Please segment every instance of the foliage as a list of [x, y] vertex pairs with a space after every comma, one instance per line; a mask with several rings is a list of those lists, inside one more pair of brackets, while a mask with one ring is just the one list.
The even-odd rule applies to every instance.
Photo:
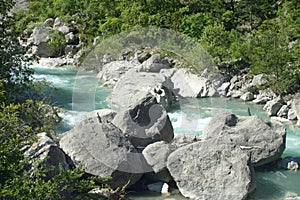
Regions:
[[88, 179], [84, 178], [84, 170], [78, 168], [71, 170], [66, 170], [60, 169], [60, 173], [50, 180], [44, 180], [45, 173], [52, 169], [36, 168], [34, 172], [28, 171], [29, 164], [28, 160], [20, 150], [25, 146], [30, 144], [35, 141], [35, 134], [42, 131], [49, 131], [53, 123], [52, 119], [43, 113], [40, 108], [43, 104], [39, 102], [28, 101], [21, 104], [0, 105], [0, 174], [1, 178], [0, 183], [0, 195], [1, 199], [61, 199], [67, 195], [76, 195], [83, 194], [95, 187], [95, 183], [93, 179], [89, 178]]
[[4, 91], [8, 101], [13, 102], [14, 100], [14, 96], [21, 90], [25, 83], [29, 82], [33, 71], [25, 64], [29, 59], [25, 56], [26, 48], [21, 45], [18, 39], [18, 35], [10, 28], [14, 23], [12, 17], [8, 15], [9, 10], [13, 7], [13, 1], [9, 0], [5, 0], [1, 3], [0, 12], [0, 73], [0, 79], [2, 82]]
[[[30, 165], [29, 158], [24, 156], [24, 150], [36, 140], [36, 134], [45, 131], [50, 133], [59, 118], [55, 114], [52, 107], [36, 100], [46, 97], [40, 91], [49, 86], [46, 83], [34, 82], [32, 77], [33, 71], [25, 64], [29, 61], [25, 56], [26, 48], [21, 45], [18, 36], [19, 31], [12, 17], [8, 13], [15, 3], [11, 0], [2, 0], [0, 7], [0, 178], [0, 199], [61, 199], [79, 195], [86, 192], [95, 187], [93, 179], [84, 177], [84, 169], [79, 169], [65, 170], [61, 169], [59, 174], [50, 180], [44, 180], [46, 172], [52, 169], [39, 168], [35, 168], [34, 173], [30, 170]], [[60, 36], [55, 35], [52, 39], [54, 44], [60, 43]], [[24, 18], [30, 20], [35, 19], [35, 16]]]
[[92, 189], [96, 187], [94, 180], [91, 178], [87, 179], [83, 179], [84, 172], [82, 169], [66, 170], [61, 169], [59, 174], [54, 177], [54, 178], [47, 181], [44, 180], [42, 175], [33, 177], [30, 174], [26, 173], [21, 176], [16, 176], [4, 185], [2, 190], [1, 195], [3, 199], [67, 199], [74, 198], [79, 195], [85, 194]]
[[55, 54], [59, 55], [59, 56], [63, 55], [63, 52], [66, 45], [66, 42], [64, 34], [62, 32], [55, 30], [53, 31], [51, 31], [49, 35], [50, 36], [50, 40], [47, 42], [51, 50], [55, 52]]
[[[299, 32], [300, 34], [299, 25], [299, 15], [300, 7], [295, 5], [292, 8], [296, 10], [291, 10], [291, 2], [286, 2], [278, 13], [278, 18], [267, 20], [265, 20], [259, 28], [252, 35], [250, 43], [250, 47], [248, 55], [252, 73], [257, 74], [263, 73], [269, 75], [267, 79], [268, 79], [266, 86], [271, 88], [275, 93], [281, 94], [294, 93], [299, 89], [300, 77], [299, 51], [300, 49]], [[298, 18], [294, 16], [298, 14]]]
[[[252, 74], [263, 73], [269, 75], [269, 85], [278, 93], [296, 92], [297, 88], [287, 90], [291, 85], [295, 85], [299, 80], [299, 56], [299, 36], [300, 18], [299, 1], [295, 0], [280, 1], [276, 0], [242, 0], [238, 1], [218, 0], [211, 1], [207, 0], [144, 0], [140, 1], [132, 0], [120, 0], [116, 1], [106, 0], [99, 1], [95, 0], [80, 0], [76, 1], [68, 0], [52, 0], [46, 1], [30, 0], [29, 11], [19, 12], [16, 24], [24, 30], [25, 23], [28, 30], [33, 23], [42, 23], [45, 19], [59, 17], [64, 21], [74, 23], [79, 31], [80, 39], [87, 45], [91, 43], [96, 36], [106, 37], [134, 28], [153, 26], [171, 29], [189, 36], [200, 42], [208, 51], [217, 65], [228, 72], [240, 73], [250, 66]], [[55, 38], [55, 44], [60, 44]]]

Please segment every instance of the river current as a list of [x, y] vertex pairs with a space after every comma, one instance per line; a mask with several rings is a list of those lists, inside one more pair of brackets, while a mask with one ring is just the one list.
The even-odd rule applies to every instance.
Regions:
[[[180, 106], [169, 111], [169, 115], [176, 134], [185, 133], [185, 134], [200, 135], [203, 128], [209, 121], [214, 114], [220, 112], [231, 112], [237, 115], [242, 115], [246, 116], [248, 114], [247, 109], [250, 108], [252, 115], [257, 115], [265, 119], [270, 120], [263, 110], [262, 106], [243, 102], [236, 100], [230, 100], [223, 98], [204, 98], [186, 102], [180, 102]], [[77, 69], [60, 67], [61, 68], [50, 67], [34, 66], [35, 73], [34, 77], [38, 80], [44, 79], [50, 82], [56, 88], [51, 99], [53, 104], [67, 110], [67, 112], [60, 114], [63, 119], [61, 123], [57, 126], [57, 132], [62, 133], [70, 129], [83, 118], [84, 114], [91, 109], [83, 105], [79, 105], [80, 109], [74, 109], [73, 100], [74, 82], [79, 79], [84, 79], [87, 84], [92, 84], [87, 80], [93, 80], [88, 76], [92, 76], [90, 72], [78, 73]], [[300, 196], [300, 171], [295, 172], [293, 171], [280, 170], [263, 167], [255, 170], [256, 182], [256, 189], [249, 199], [257, 200], [260, 199], [283, 199], [289, 195], [296, 195]], [[287, 142], [283, 157], [288, 156], [295, 156], [300, 157], [300, 129], [292, 126], [286, 126], [287, 130]], [[109, 89], [101, 87], [102, 82], [99, 81], [95, 90], [95, 105], [92, 107], [96, 109], [107, 108], [111, 108], [107, 99], [110, 93]], [[159, 194], [148, 192], [134, 193], [130, 194], [131, 199], [148, 200], [159, 199], [177, 200], [186, 198], [179, 195], [177, 191], [173, 191], [170, 196], [164, 196]]]

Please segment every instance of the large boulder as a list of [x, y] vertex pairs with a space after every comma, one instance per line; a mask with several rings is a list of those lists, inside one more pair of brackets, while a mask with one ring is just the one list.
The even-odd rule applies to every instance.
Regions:
[[200, 75], [196, 75], [192, 73], [187, 69], [180, 69], [175, 72], [175, 73], [171, 78], [172, 83], [173, 87], [173, 91], [176, 96], [184, 98], [189, 97], [208, 97], [219, 96], [217, 89], [221, 86], [223, 82], [223, 78], [220, 74], [214, 73], [207, 75], [205, 72]]
[[50, 33], [52, 30], [52, 28], [47, 26], [38, 26], [34, 28], [32, 33], [28, 41], [34, 45], [35, 47], [33, 51], [33, 53], [41, 57], [52, 57], [56, 56], [57, 53], [55, 49], [51, 48], [48, 42], [50, 41]]
[[[173, 98], [171, 89], [172, 87], [169, 77], [168, 77], [161, 73], [139, 72], [135, 69], [131, 69], [126, 73], [122, 76], [113, 89], [111, 96], [111, 103], [114, 108], [118, 109], [123, 108], [127, 108], [132, 105], [136, 104], [136, 103], [150, 94], [161, 97], [160, 102], [163, 98], [166, 103], [168, 107], [171, 103]], [[163, 91], [156, 89], [160, 87]]]
[[148, 95], [132, 106], [132, 107], [120, 110], [114, 118], [113, 123], [120, 128], [123, 132], [130, 140], [135, 147], [139, 148], [143, 148], [152, 143], [158, 141], [163, 141], [170, 142], [174, 136], [172, 124], [166, 111], [160, 104], [158, 104], [156, 99], [154, 96]]
[[98, 117], [98, 121], [99, 120], [104, 123], [105, 122], [111, 122], [114, 118], [117, 113], [117, 112], [111, 109], [98, 109], [100, 110], [96, 110], [86, 113], [85, 118], [93, 118]]
[[278, 110], [277, 116], [287, 118], [288, 113], [289, 109], [288, 105], [283, 105], [279, 111]]
[[264, 104], [269, 101], [273, 99], [276, 96], [272, 91], [268, 90], [259, 90], [259, 92], [256, 96], [256, 99], [253, 100], [254, 103], [259, 104]]
[[122, 75], [124, 75], [127, 71], [135, 66], [134, 64], [128, 61], [113, 61], [106, 64], [102, 67], [102, 71], [98, 73], [99, 78], [101, 78], [105, 81], [114, 80], [114, 81], [118, 81]]
[[296, 120], [297, 118], [297, 116], [294, 109], [292, 108], [290, 109], [289, 110], [287, 115], [287, 119], [292, 120]]
[[197, 142], [183, 146], [174, 151], [168, 158], [167, 166], [180, 191], [183, 196], [193, 199], [211, 199], [218, 200], [245, 199], [250, 192], [252, 192], [255, 187], [253, 179], [254, 174], [250, 163], [250, 159], [248, 155], [240, 149], [235, 147], [235, 145], [230, 144], [230, 139], [226, 137], [221, 137], [203, 141]]
[[148, 176], [147, 178], [154, 182], [159, 181], [168, 182], [172, 179], [166, 167], [167, 167], [167, 160], [169, 155], [175, 150], [175, 146], [167, 143], [163, 141], [159, 141], [149, 145], [142, 151], [142, 153], [144, 157], [148, 164], [152, 167], [153, 171], [153, 173], [149, 174], [151, 175], [147, 174]]
[[297, 116], [298, 122], [297, 120], [297, 125], [299, 125], [300, 127], [300, 99], [299, 97], [300, 95], [298, 95], [298, 98], [294, 98], [292, 102], [292, 108], [291, 108], [296, 116]]
[[110, 186], [114, 188], [122, 186], [128, 183], [133, 184], [140, 179], [141, 173], [145, 171], [143, 163], [140, 154], [138, 154], [130, 142], [116, 126], [111, 123], [101, 123], [97, 117], [84, 119], [80, 124], [68, 132], [64, 133], [60, 141], [60, 146], [71, 158], [76, 166], [84, 166], [86, 173], [101, 177], [112, 177], [111, 181], [109, 182]]
[[222, 84], [217, 90], [220, 95], [225, 96], [226, 96], [226, 95], [231, 84], [230, 82], [226, 82]]
[[66, 170], [72, 168], [73, 164], [71, 160], [59, 147], [52, 139], [47, 136], [47, 133], [44, 132], [42, 133], [37, 134], [38, 140], [30, 146], [30, 148], [25, 151], [25, 155], [28, 156], [33, 166], [32, 165], [33, 171], [37, 164], [43, 164], [46, 169], [49, 169], [46, 173], [45, 180], [48, 180], [52, 178], [59, 173], [60, 167], [61, 167]]
[[260, 166], [269, 163], [278, 159], [282, 154], [285, 148], [286, 135], [286, 131], [284, 127], [280, 125], [267, 122], [260, 118], [256, 116], [242, 117], [237, 118], [235, 115], [228, 113], [221, 113], [213, 117], [203, 130], [201, 138], [205, 140], [213, 138], [217, 138], [223, 136], [228, 137], [232, 143], [251, 154], [251, 161], [254, 166]]
[[142, 63], [141, 67], [139, 69], [140, 71], [147, 72], [152, 72], [156, 73], [160, 72], [161, 69], [168, 69], [173, 65], [165, 58], [164, 58], [159, 54], [153, 54], [149, 59]]
[[272, 100], [267, 102], [263, 108], [269, 116], [276, 116], [279, 111], [283, 105], [283, 103], [282, 98], [281, 100], [279, 96], [278, 98], [276, 98]]
[[247, 92], [241, 96], [240, 99], [242, 99], [244, 101], [252, 101], [254, 98], [254, 96], [252, 92]]

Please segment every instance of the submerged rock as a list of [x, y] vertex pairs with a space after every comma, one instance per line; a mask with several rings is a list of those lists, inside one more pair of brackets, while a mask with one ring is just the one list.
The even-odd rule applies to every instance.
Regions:
[[229, 138], [230, 144], [234, 144], [238, 148], [240, 148], [244, 151], [251, 155], [251, 161], [254, 166], [260, 166], [269, 163], [278, 159], [282, 154], [285, 148], [286, 136], [286, 131], [284, 127], [280, 125], [267, 122], [256, 116], [242, 117], [238, 118], [234, 115], [229, 113], [222, 113], [213, 117], [209, 123], [204, 129], [201, 138], [205, 140], [207, 139], [216, 138], [223, 136]]
[[179, 189], [181, 194], [192, 199], [211, 199], [220, 200], [245, 199], [250, 192], [254, 189], [255, 185], [253, 179], [254, 174], [250, 162], [250, 158], [246, 153], [232, 145], [230, 145], [230, 140], [226, 137], [219, 137], [221, 138], [216, 138], [205, 141], [196, 142], [179, 148], [169, 156], [167, 166]]
[[145, 171], [141, 156], [136, 151], [129, 141], [116, 126], [111, 123], [100, 123], [98, 117], [85, 119], [78, 125], [70, 131], [64, 133], [60, 141], [60, 146], [71, 158], [76, 166], [84, 166], [86, 173], [101, 177], [112, 177], [112, 180], [109, 182], [110, 186], [114, 188], [122, 186], [128, 183], [133, 184], [140, 179], [141, 173]]
[[300, 157], [286, 157], [282, 159], [277, 162], [276, 164], [279, 169], [293, 170], [296, 171], [299, 169], [300, 161]]

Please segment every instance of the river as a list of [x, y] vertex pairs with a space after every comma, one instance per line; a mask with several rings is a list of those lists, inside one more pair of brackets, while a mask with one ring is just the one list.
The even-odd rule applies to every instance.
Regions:
[[[175, 134], [183, 133], [200, 135], [203, 128], [215, 113], [226, 111], [231, 112], [237, 115], [247, 115], [247, 109], [250, 108], [252, 115], [257, 115], [268, 120], [269, 118], [262, 109], [262, 106], [243, 102], [236, 100], [228, 100], [224, 98], [206, 98], [195, 100], [191, 102], [181, 102], [181, 109], [174, 109], [168, 113], [174, 128]], [[61, 68], [34, 66], [35, 73], [34, 77], [38, 80], [44, 79], [50, 82], [56, 88], [51, 99], [53, 104], [60, 107], [64, 108], [68, 111], [60, 115], [64, 118], [61, 123], [56, 127], [58, 133], [62, 133], [70, 129], [81, 120], [83, 116], [86, 112], [92, 109], [83, 105], [77, 105], [76, 108], [83, 108], [74, 110], [73, 95], [75, 81], [79, 78], [86, 80], [87, 85], [93, 76], [90, 72], [78, 73], [77, 69], [60, 67]], [[295, 194], [300, 195], [300, 172], [272, 169], [264, 167], [255, 170], [256, 174], [256, 189], [249, 199], [257, 200], [260, 199], [283, 199], [289, 194]], [[283, 156], [295, 156], [300, 157], [300, 129], [292, 126], [287, 126], [287, 144]], [[186, 199], [179, 195], [177, 189], [169, 196], [165, 196], [158, 194], [149, 192], [131, 193], [130, 196], [133, 199], [145, 200], [162, 199], [174, 200]], [[98, 109], [103, 108], [110, 108], [110, 104], [106, 102], [111, 90], [101, 87], [102, 82], [100, 80], [95, 89], [95, 103], [92, 108]], [[187, 127], [185, 121], [192, 121], [191, 126]], [[85, 89], [90, 86], [84, 86]]]

